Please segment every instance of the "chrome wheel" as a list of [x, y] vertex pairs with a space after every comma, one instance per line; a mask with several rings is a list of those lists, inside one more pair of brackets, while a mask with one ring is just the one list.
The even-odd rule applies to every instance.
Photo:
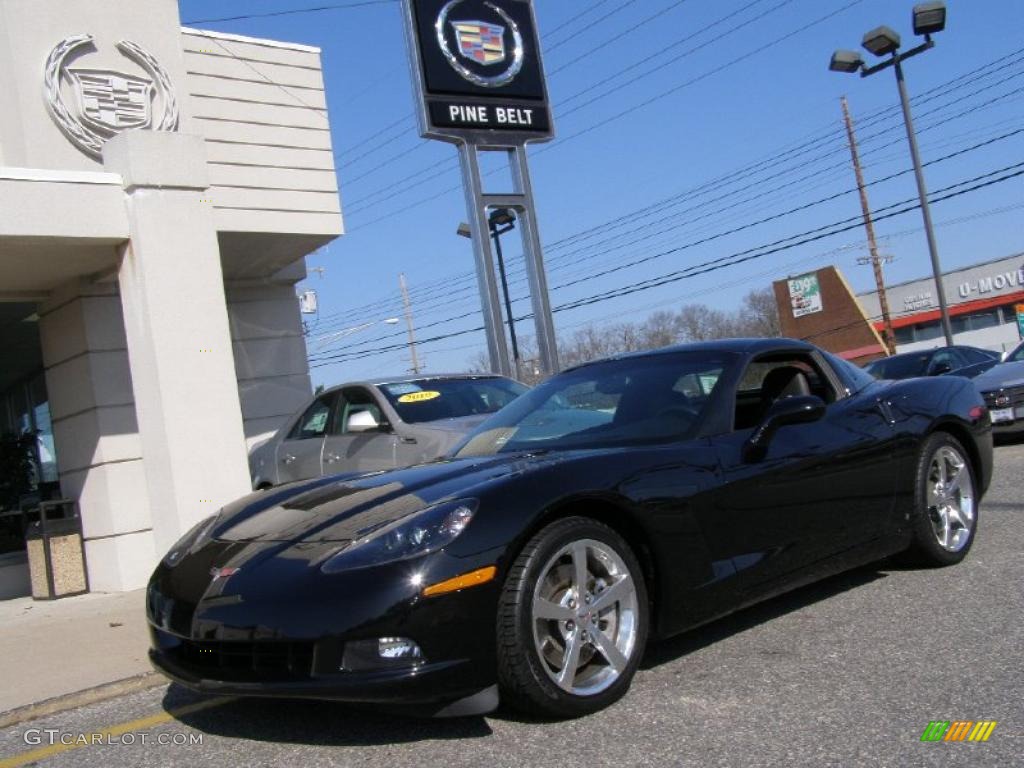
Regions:
[[976, 517], [974, 489], [970, 469], [961, 453], [952, 446], [946, 445], [938, 449], [931, 458], [926, 481], [927, 505], [927, 514], [940, 547], [949, 552], [960, 552], [968, 543], [973, 533]]
[[638, 629], [637, 592], [634, 579], [621, 556], [609, 544], [592, 539], [582, 539], [563, 546], [545, 565], [535, 587], [532, 602], [532, 628], [536, 652], [549, 677], [562, 689], [574, 695], [593, 695], [604, 691], [620, 677], [636, 650]]

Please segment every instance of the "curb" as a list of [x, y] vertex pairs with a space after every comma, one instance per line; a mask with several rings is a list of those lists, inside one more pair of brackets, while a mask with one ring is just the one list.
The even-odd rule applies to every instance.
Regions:
[[124, 695], [149, 689], [169, 682], [166, 677], [155, 671], [142, 674], [68, 694], [62, 695], [0, 713], [0, 728], [5, 728], [32, 720], [115, 698]]

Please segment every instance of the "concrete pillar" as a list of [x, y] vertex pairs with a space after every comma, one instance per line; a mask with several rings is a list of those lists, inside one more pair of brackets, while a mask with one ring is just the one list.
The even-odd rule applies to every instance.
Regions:
[[204, 145], [201, 137], [167, 132], [131, 131], [110, 139], [103, 151], [104, 167], [124, 178], [131, 239], [124, 249], [118, 275], [131, 375], [145, 469], [147, 492], [156, 550], [164, 553], [183, 532], [227, 502], [248, 492], [250, 485], [217, 238], [209, 195]]
[[59, 288], [39, 308], [39, 328], [62, 495], [78, 501], [82, 517], [89, 582], [92, 591], [126, 591], [144, 586], [156, 561], [140, 439], [138, 432], [120, 301], [115, 284], [74, 281]]
[[227, 304], [245, 435], [250, 447], [261, 442], [276, 431], [287, 418], [307, 402], [312, 393], [302, 321], [294, 284], [305, 276], [304, 264], [298, 262], [271, 279], [256, 285], [239, 281], [226, 283]]

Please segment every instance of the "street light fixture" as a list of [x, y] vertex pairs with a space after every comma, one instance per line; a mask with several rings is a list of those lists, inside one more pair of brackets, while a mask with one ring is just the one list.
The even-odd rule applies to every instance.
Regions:
[[862, 56], [859, 52], [847, 50], [837, 50], [834, 53], [830, 62], [830, 70], [838, 72], [849, 73], [859, 72], [864, 65]]
[[862, 41], [862, 47], [874, 55], [879, 57], [891, 54], [898, 50], [901, 44], [901, 36], [889, 27], [884, 25], [876, 28], [865, 34]]
[[398, 318], [387, 318], [387, 319], [371, 321], [335, 332], [318, 337], [314, 341], [318, 342], [317, 347], [320, 348], [335, 340], [348, 336], [371, 327], [380, 323], [390, 325], [394, 325], [400, 322]]
[[[521, 378], [521, 362], [514, 322], [500, 236], [515, 228], [516, 214], [511, 208], [497, 208], [491, 212], [488, 218], [488, 222], [496, 257], [502, 289], [509, 332], [514, 365], [517, 379]], [[458, 224], [457, 235], [471, 239], [472, 235], [469, 225], [465, 222]]]
[[870, 67], [866, 66], [858, 53], [846, 50], [838, 50], [831, 56], [830, 70], [847, 73], [859, 72], [862, 78], [892, 67], [895, 72], [915, 174], [936, 287], [943, 331], [947, 346], [953, 346], [952, 329], [926, 187], [902, 66], [903, 61], [935, 47], [930, 34], [944, 30], [946, 19], [945, 2], [928, 2], [916, 5], [913, 9], [914, 34], [925, 37], [925, 42], [903, 53], [898, 52], [901, 42], [900, 35], [887, 26], [881, 26], [867, 33], [862, 40], [863, 47], [877, 56], [891, 56], [888, 60]]
[[920, 36], [930, 35], [944, 30], [946, 21], [946, 8], [944, 2], [927, 2], [915, 6], [913, 10], [913, 20], [914, 34]]

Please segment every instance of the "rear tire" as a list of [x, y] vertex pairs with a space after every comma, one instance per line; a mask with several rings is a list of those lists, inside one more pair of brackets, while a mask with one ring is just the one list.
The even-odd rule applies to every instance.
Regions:
[[510, 569], [499, 600], [497, 623], [499, 683], [503, 701], [526, 713], [559, 718], [578, 717], [604, 708], [624, 696], [640, 663], [647, 637], [649, 608], [642, 570], [630, 546], [613, 529], [587, 517], [572, 517], [556, 521], [538, 532], [526, 545]]
[[914, 508], [911, 518], [912, 541], [907, 551], [908, 559], [915, 564], [932, 567], [942, 567], [958, 563], [966, 557], [976, 536], [978, 521], [978, 503], [975, 474], [967, 453], [959, 441], [946, 432], [935, 432], [927, 438], [921, 448], [915, 475], [916, 486]]

